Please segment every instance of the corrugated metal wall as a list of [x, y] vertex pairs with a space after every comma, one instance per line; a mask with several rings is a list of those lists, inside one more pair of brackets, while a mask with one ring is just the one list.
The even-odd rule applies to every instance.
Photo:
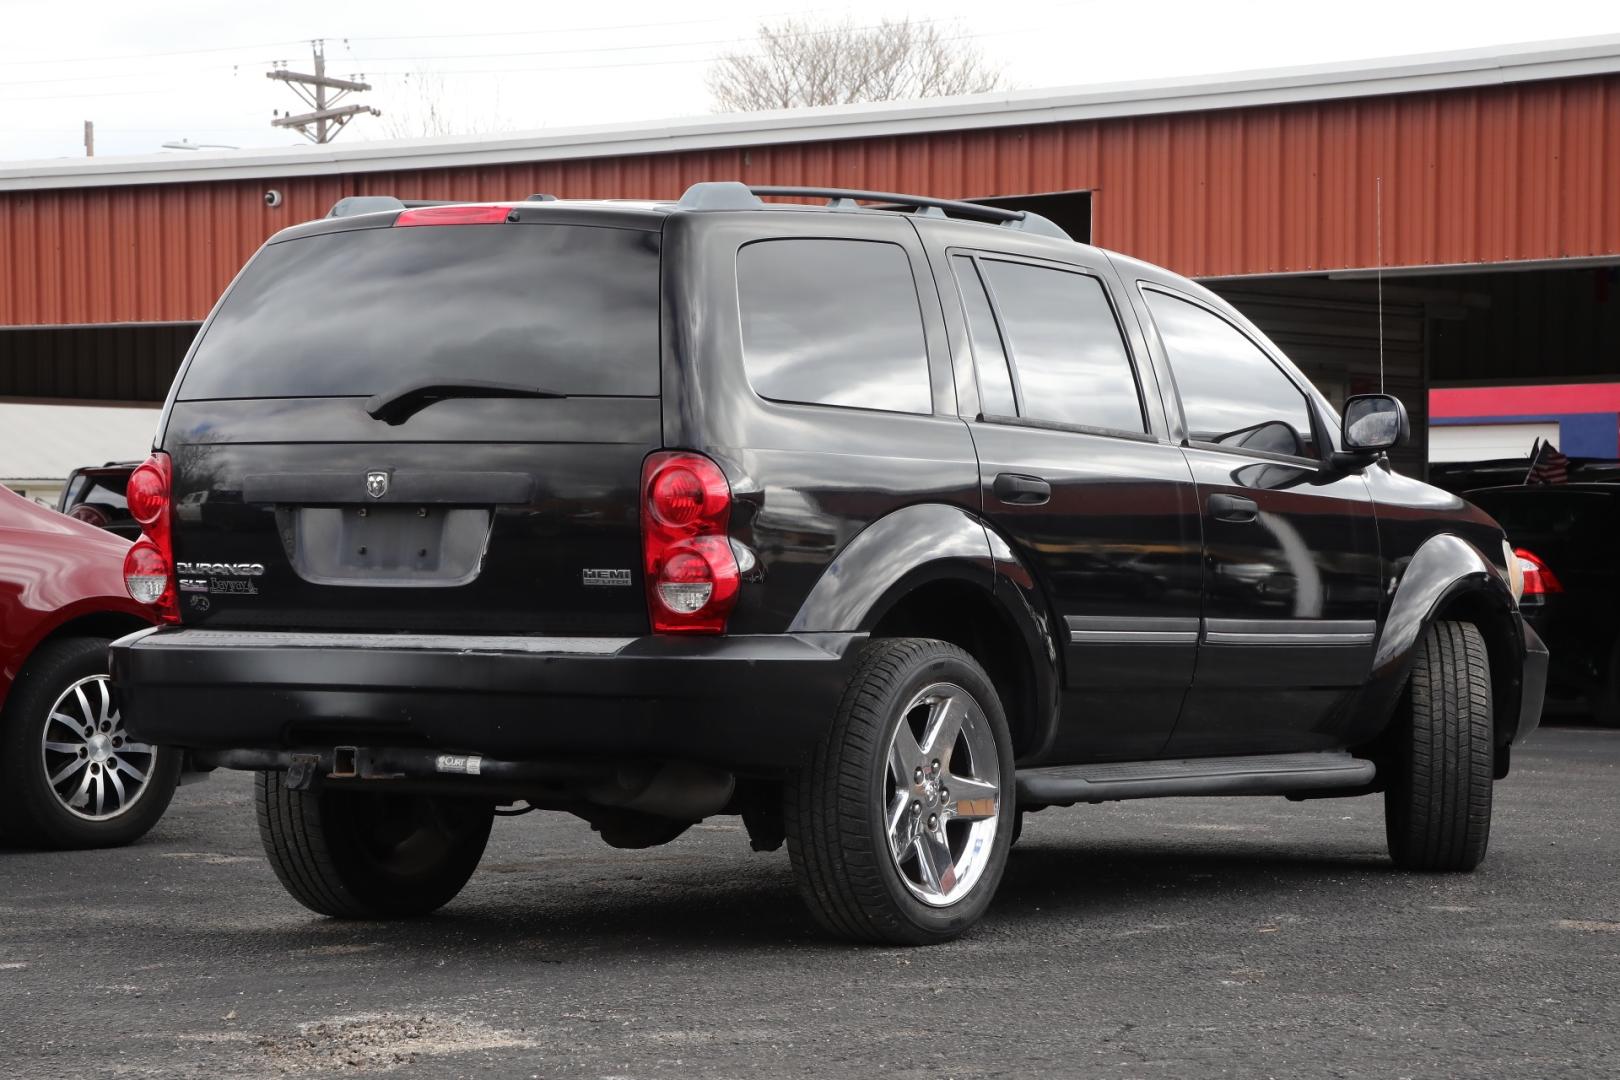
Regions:
[[[200, 319], [257, 243], [279, 227], [320, 215], [343, 194], [389, 193], [408, 198], [498, 199], [545, 191], [568, 197], [673, 197], [697, 180], [738, 178], [757, 183], [838, 185], [962, 197], [988, 197], [1081, 189], [1094, 191], [1094, 241], [1200, 277], [1369, 267], [1375, 263], [1375, 177], [1383, 177], [1384, 264], [1410, 266], [1620, 254], [1620, 75], [1498, 87], [1284, 106], [775, 147], [429, 171], [0, 194], [0, 324], [61, 324]], [[284, 206], [267, 210], [261, 196], [271, 186], [285, 193]]]

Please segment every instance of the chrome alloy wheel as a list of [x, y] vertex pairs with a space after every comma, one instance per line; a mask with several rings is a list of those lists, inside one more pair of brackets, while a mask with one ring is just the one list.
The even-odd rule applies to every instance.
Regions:
[[929, 906], [945, 907], [961, 899], [974, 887], [990, 859], [1000, 819], [1000, 761], [989, 721], [974, 698], [962, 686], [938, 682], [923, 689], [907, 704], [890, 742], [885, 789], [888, 848], [902, 880], [913, 895]]
[[128, 739], [118, 712], [112, 705], [109, 677], [102, 674], [77, 680], [62, 693], [52, 707], [44, 727], [41, 752], [47, 781], [60, 804], [79, 819], [105, 822], [126, 812], [143, 796], [156, 759], [155, 747]]

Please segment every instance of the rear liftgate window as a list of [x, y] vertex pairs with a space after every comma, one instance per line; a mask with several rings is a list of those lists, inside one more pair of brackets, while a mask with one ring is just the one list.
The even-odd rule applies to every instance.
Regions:
[[906, 250], [889, 242], [825, 239], [784, 239], [753, 242], [739, 250], [737, 268], [745, 368], [753, 388], [764, 398], [781, 401], [924, 414], [933, 412], [925, 340], [917, 291]]
[[504, 224], [365, 229], [307, 237], [270, 245], [251, 262], [210, 325], [186, 373], [179, 399], [366, 396], [400, 386], [417, 377], [526, 382], [555, 393], [577, 396], [657, 396], [659, 392], [659, 250], [657, 233], [595, 226]]

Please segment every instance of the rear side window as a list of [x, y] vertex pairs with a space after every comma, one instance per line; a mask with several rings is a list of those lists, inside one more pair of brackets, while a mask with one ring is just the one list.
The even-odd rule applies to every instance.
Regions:
[[659, 235], [638, 230], [547, 224], [502, 224], [361, 229], [272, 243], [248, 265], [201, 339], [180, 388], [179, 399], [367, 396], [431, 377], [530, 383], [548, 391], [577, 396], [656, 396], [659, 392]]
[[971, 258], [964, 256], [953, 256], [951, 261], [963, 302], [968, 326], [981, 400], [981, 413], [991, 416], [1016, 417], [1018, 412], [1006, 355], [985, 288]]
[[749, 380], [757, 393], [770, 400], [926, 414], [933, 408], [921, 311], [908, 257], [901, 246], [886, 242], [836, 239], [781, 239], [752, 242], [738, 252], [737, 269], [743, 357]]
[[1011, 356], [1020, 416], [1070, 425], [1133, 433], [1147, 431], [1134, 371], [1114, 312], [1101, 282], [1088, 274], [984, 258], [980, 263], [991, 290]]
[[1315, 456], [1316, 450], [1306, 397], [1258, 345], [1225, 319], [1195, 304], [1149, 288], [1143, 292], [1168, 355], [1191, 441], [1228, 447], [1299, 456]]

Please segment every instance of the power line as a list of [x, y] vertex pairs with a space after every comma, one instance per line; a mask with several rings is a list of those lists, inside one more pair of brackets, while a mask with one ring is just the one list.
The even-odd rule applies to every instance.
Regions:
[[[329, 40], [362, 41], [449, 40], [487, 37], [507, 39], [518, 37], [613, 31], [617, 30], [661, 28], [728, 21], [732, 16], [713, 16], [708, 18], [576, 27], [548, 27], [531, 30], [503, 30], [449, 34], [334, 36]], [[277, 47], [303, 45], [308, 39], [288, 39], [253, 44], [168, 51], [73, 57], [36, 58], [4, 61], [7, 67], [27, 65], [87, 63], [137, 59], [150, 59], [232, 52], [245, 52]], [[790, 16], [849, 10], [848, 5], [813, 9], [797, 9], [751, 16], [755, 19], [763, 20]]]
[[[491, 59], [648, 51], [752, 43], [757, 37], [733, 37], [729, 38], [580, 47], [526, 51], [475, 52], [455, 54], [408, 54], [375, 56], [351, 55], [344, 61], [352, 66], [376, 62]], [[151, 77], [169, 73], [160, 71], [85, 74], [39, 79], [0, 80], [0, 86], [27, 86]], [[191, 69], [198, 72], [232, 70], [280, 62], [258, 60], [226, 65], [221, 64]], [[832, 31], [808, 31], [796, 34], [782, 35], [787, 37], [818, 36]], [[881, 23], [847, 28], [857, 32], [880, 29]], [[923, 23], [941, 21], [937, 19], [914, 20]]]
[[[373, 61], [415, 60], [419, 61], [485, 59], [494, 60], [533, 56], [572, 55], [583, 52], [609, 53], [664, 48], [673, 49], [729, 44], [749, 44], [758, 39], [752, 37], [624, 46], [520, 52], [404, 55], [389, 57], [353, 57], [345, 61], [346, 66], [361, 66]], [[645, 67], [664, 67], [709, 64], [718, 59], [712, 52], [701, 56], [652, 60], [560, 65], [527, 65], [520, 67], [476, 67], [433, 69], [434, 75], [453, 76], [611, 70]], [[18, 102], [53, 101], [125, 96], [144, 96], [182, 91], [187, 87], [172, 86], [149, 89], [94, 91], [63, 94], [11, 95], [0, 94], [0, 100]], [[1023, 25], [1015, 28], [953, 35], [940, 40], [955, 41], [1019, 35], [1039, 31], [1039, 27]], [[116, 76], [84, 76], [62, 81], [91, 81], [114, 77], [136, 78], [172, 74], [167, 72], [127, 73]], [[412, 76], [421, 71], [384, 69], [367, 72], [371, 76]], [[41, 85], [58, 80], [20, 80], [0, 83], [0, 87]], [[278, 60], [228, 65], [237, 70], [262, 63], [276, 65]], [[853, 29], [878, 29], [881, 23]], [[806, 34], [818, 34], [832, 31], [811, 31]]]
[[[351, 54], [344, 60], [349, 66], [377, 62], [515, 58], [522, 57], [613, 53], [748, 44], [758, 41], [757, 35], [750, 36], [522, 51], [407, 54], [370, 56]], [[27, 86], [151, 77], [170, 72], [150, 71], [84, 74], [37, 79], [0, 80], [0, 86]], [[385, 37], [355, 37], [340, 39], [345, 42], [500, 37], [505, 38], [549, 34], [554, 31], [518, 31], [510, 33], [491, 33], [448, 35], [401, 35]], [[846, 31], [862, 32], [882, 29], [883, 22], [798, 31], [778, 36], [791, 37], [814, 37]], [[578, 32], [619, 29], [636, 29], [724, 21], [719, 18], [658, 23], [628, 24], [615, 27], [577, 28]], [[135, 54], [104, 59], [127, 59], [248, 50], [289, 43], [278, 42], [267, 45], [158, 54]], [[191, 69], [198, 72], [234, 70], [281, 62], [261, 59], [228, 64], [216, 64]], [[944, 40], [999, 36], [1030, 31], [1032, 27], [1026, 25], [1012, 31], [1003, 30], [961, 34]], [[915, 25], [957, 21], [955, 15], [910, 19]], [[47, 61], [24, 61], [28, 63], [42, 63]]]
[[298, 40], [286, 40], [236, 46], [227, 46], [160, 52], [135, 53], [119, 55], [65, 58], [6, 59], [4, 63], [8, 66], [55, 64], [89, 63], [125, 60], [153, 59], [230, 52], [245, 52], [282, 46], [303, 44]]

